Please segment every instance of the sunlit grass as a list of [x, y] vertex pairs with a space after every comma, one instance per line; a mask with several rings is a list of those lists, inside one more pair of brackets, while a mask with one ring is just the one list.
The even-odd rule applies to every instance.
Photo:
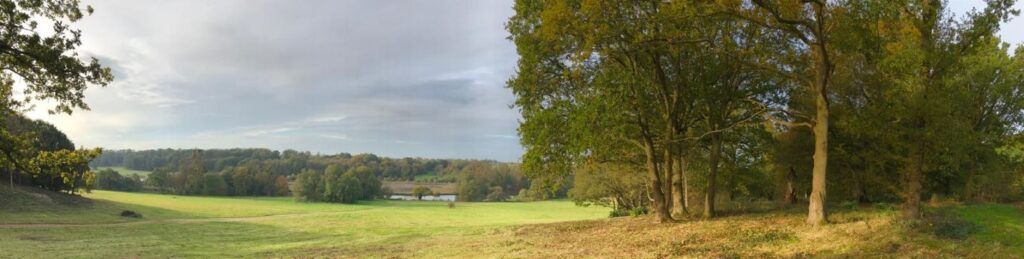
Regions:
[[[458, 203], [455, 208], [449, 208], [445, 202], [377, 201], [351, 205], [296, 202], [286, 197], [268, 198], [196, 197], [99, 191], [86, 195], [96, 201], [93, 206], [72, 211], [0, 212], [0, 219], [5, 223], [130, 223], [83, 226], [53, 226], [29, 228], [9, 228], [0, 230], [0, 252], [21, 257], [139, 257], [318, 256], [409, 254], [420, 250], [421, 246], [456, 246], [445, 242], [455, 238], [482, 238], [513, 225], [601, 218], [607, 216], [607, 208], [580, 208], [567, 201], [553, 201], [522, 203]], [[134, 209], [145, 216], [141, 219], [125, 219], [115, 215], [123, 209]], [[53, 217], [33, 217], [47, 213]]]

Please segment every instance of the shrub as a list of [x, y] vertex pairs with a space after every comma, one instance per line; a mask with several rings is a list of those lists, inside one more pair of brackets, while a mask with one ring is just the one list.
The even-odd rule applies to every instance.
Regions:
[[630, 210], [630, 215], [636, 217], [642, 215], [644, 215], [648, 213], [648, 209], [645, 207], [637, 207]]
[[937, 237], [956, 240], [962, 240], [979, 231], [980, 227], [960, 217], [955, 213], [949, 210], [941, 210], [927, 215], [926, 221], [928, 222], [926, 230], [930, 231]]
[[617, 209], [616, 210], [612, 210], [609, 214], [609, 218], [622, 217], [631, 215], [631, 211], [627, 210]]
[[137, 218], [141, 218], [142, 216], [142, 214], [131, 210], [123, 210], [120, 214], [120, 216], [125, 217]]

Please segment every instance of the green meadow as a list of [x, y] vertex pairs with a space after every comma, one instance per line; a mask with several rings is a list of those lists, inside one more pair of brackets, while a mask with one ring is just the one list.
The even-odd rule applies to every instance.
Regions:
[[[608, 209], [595, 207], [579, 207], [568, 201], [552, 201], [517, 203], [457, 203], [453, 209], [443, 202], [385, 201], [366, 202], [353, 205], [297, 202], [289, 198], [231, 198], [182, 196], [102, 191], [93, 191], [82, 204], [62, 206], [28, 206], [18, 210], [0, 210], [0, 251], [9, 256], [35, 258], [64, 257], [116, 258], [133, 257], [320, 257], [355, 256], [472, 255], [475, 248], [459, 245], [468, 239], [477, 240], [493, 233], [501, 232], [515, 225], [604, 218], [608, 213]], [[127, 218], [117, 215], [126, 209], [142, 213], [142, 218]]]
[[[815, 227], [802, 223], [806, 212], [797, 207], [725, 207], [726, 216], [709, 221], [696, 217], [673, 224], [656, 224], [651, 217], [606, 218], [609, 209], [598, 207], [579, 207], [568, 201], [477, 203], [457, 203], [451, 209], [446, 202], [377, 201], [346, 204], [296, 202], [290, 198], [209, 197], [97, 191], [78, 197], [24, 188], [14, 191], [6, 187], [0, 189], [0, 257], [31, 258], [219, 258], [227, 257], [430, 258], [485, 258], [504, 257], [527, 258], [587, 257], [620, 258], [699, 257], [704, 258], [838, 256], [869, 257], [933, 257], [1006, 258], [1024, 254], [1024, 206], [1017, 204], [950, 204], [926, 209], [930, 218], [918, 224], [908, 224], [900, 219], [898, 209], [884, 204], [863, 208], [835, 208], [828, 225]], [[129, 210], [143, 214], [141, 218], [120, 217], [119, 212]]]

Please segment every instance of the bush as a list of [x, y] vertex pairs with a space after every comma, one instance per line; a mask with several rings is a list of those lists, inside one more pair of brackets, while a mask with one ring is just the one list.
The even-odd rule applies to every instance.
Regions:
[[609, 218], [611, 218], [628, 216], [632, 213], [628, 210], [624, 210], [619, 209], [615, 210], [612, 210], [609, 214]]
[[630, 215], [636, 217], [642, 215], [644, 215], [648, 213], [648, 209], [645, 207], [637, 207], [630, 210]]
[[928, 223], [926, 229], [937, 237], [956, 240], [962, 240], [979, 231], [980, 227], [960, 217], [955, 212], [948, 210], [942, 210], [929, 214], [926, 219]]
[[137, 218], [141, 218], [142, 216], [142, 214], [131, 210], [123, 210], [120, 214], [120, 216], [124, 217]]

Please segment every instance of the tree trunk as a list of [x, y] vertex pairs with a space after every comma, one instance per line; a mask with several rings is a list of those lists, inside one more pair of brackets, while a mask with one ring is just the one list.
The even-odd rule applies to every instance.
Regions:
[[859, 173], [856, 173], [855, 177], [856, 191], [856, 198], [859, 204], [869, 204], [870, 201], [867, 195], [867, 191], [864, 177], [866, 172], [863, 171]]
[[674, 190], [672, 194], [673, 200], [672, 215], [677, 217], [678, 219], [685, 215], [687, 207], [686, 208], [685, 193], [686, 190], [685, 185], [685, 162], [681, 155], [676, 162], [675, 172], [676, 176], [673, 180], [673, 188]]
[[647, 162], [647, 167], [651, 183], [649, 187], [651, 192], [650, 195], [653, 200], [652, 208], [658, 222], [661, 223], [670, 222], [673, 220], [665, 206], [666, 205], [664, 193], [662, 191], [662, 184], [660, 172], [659, 172], [653, 143], [649, 139], [644, 142]]
[[905, 180], [906, 182], [904, 198], [903, 215], [905, 219], [918, 219], [920, 215], [920, 198], [922, 189], [923, 165], [923, 160], [922, 153], [918, 148], [913, 148], [910, 154], [905, 170], [906, 175]]
[[791, 166], [786, 176], [786, 184], [784, 196], [783, 200], [785, 204], [789, 205], [796, 204], [796, 187], [795, 189], [796, 172], [794, 168]]
[[670, 147], [665, 147], [664, 157], [662, 159], [664, 166], [661, 171], [665, 177], [662, 181], [665, 200], [666, 204], [665, 203], [666, 210], [669, 210], [671, 215], [671, 210], [674, 206], [673, 191], [672, 185], [675, 177], [674, 176], [676, 164], [675, 166], [674, 162], [673, 155]]
[[812, 182], [812, 189], [809, 199], [809, 203], [807, 223], [814, 225], [819, 225], [827, 222], [826, 214], [824, 206], [826, 199], [826, 184], [828, 152], [829, 107], [826, 90], [828, 83], [831, 66], [825, 46], [822, 44], [813, 46], [815, 53], [816, 78], [814, 87], [814, 91], [816, 102], [816, 117], [813, 127], [813, 131], [815, 139], [815, 151], [813, 157]]
[[728, 168], [730, 169], [725, 172], [729, 174], [728, 179], [726, 195], [727, 195], [726, 200], [730, 201], [730, 202], [734, 201], [735, 195], [734, 191], [735, 191], [737, 183], [737, 175], [740, 169], [736, 166], [738, 162], [738, 155], [733, 153], [731, 164]]
[[719, 167], [718, 162], [720, 158], [721, 148], [721, 143], [719, 134], [713, 134], [711, 138], [712, 142], [711, 154], [709, 154], [709, 167], [710, 167], [708, 179], [708, 185], [705, 196], [704, 209], [704, 218], [710, 218], [714, 217], [715, 208], [714, 208], [716, 188], [716, 180]]

